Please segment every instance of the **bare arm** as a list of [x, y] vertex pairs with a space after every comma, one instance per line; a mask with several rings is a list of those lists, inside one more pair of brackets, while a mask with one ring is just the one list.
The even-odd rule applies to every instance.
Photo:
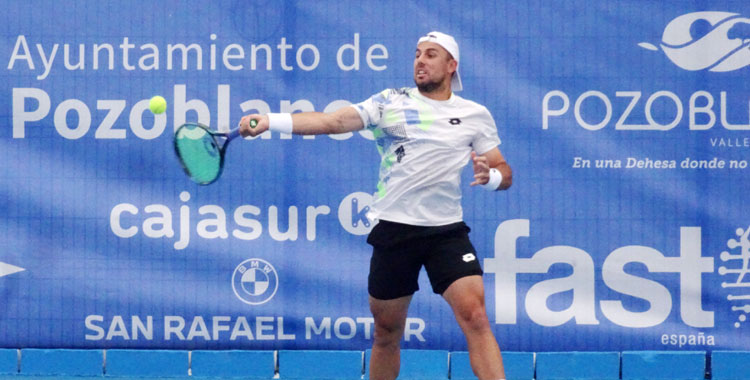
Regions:
[[[345, 107], [331, 113], [311, 112], [295, 113], [291, 115], [293, 124], [293, 133], [303, 135], [336, 134], [359, 130], [364, 127], [363, 123], [357, 111], [351, 107]], [[243, 137], [250, 136], [256, 136], [264, 132], [269, 129], [269, 120], [267, 115], [262, 115], [254, 114], [244, 116], [240, 122], [240, 132]], [[251, 128], [249, 124], [250, 120], [257, 120], [257, 127]]]
[[498, 190], [507, 190], [512, 184], [512, 170], [498, 148], [495, 148], [481, 155], [478, 155], [474, 152], [471, 153], [473, 163], [474, 175], [475, 180], [471, 184], [471, 186], [486, 184], [489, 180], [489, 174], [490, 168], [496, 168], [502, 175], [502, 181], [497, 189]]

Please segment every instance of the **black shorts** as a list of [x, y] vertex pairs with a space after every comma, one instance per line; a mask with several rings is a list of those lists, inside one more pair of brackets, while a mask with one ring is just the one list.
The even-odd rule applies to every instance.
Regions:
[[441, 294], [455, 281], [463, 277], [483, 274], [475, 250], [468, 237], [469, 227], [463, 222], [454, 223], [449, 225], [434, 227], [415, 226], [381, 220], [372, 230], [367, 240], [373, 247], [368, 284], [368, 291], [373, 298], [385, 300], [411, 295], [419, 289], [418, 278], [422, 265], [426, 270], [435, 294]]

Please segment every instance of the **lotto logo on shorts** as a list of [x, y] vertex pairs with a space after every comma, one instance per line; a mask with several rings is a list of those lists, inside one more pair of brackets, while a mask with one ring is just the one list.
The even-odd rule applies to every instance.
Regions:
[[234, 271], [232, 278], [232, 287], [236, 296], [243, 302], [252, 305], [258, 305], [266, 303], [273, 298], [278, 288], [278, 276], [276, 270], [271, 264], [264, 260], [255, 258], [243, 261]]
[[464, 254], [462, 258], [464, 262], [470, 262], [476, 260], [476, 256], [472, 253], [466, 253], [468, 254]]

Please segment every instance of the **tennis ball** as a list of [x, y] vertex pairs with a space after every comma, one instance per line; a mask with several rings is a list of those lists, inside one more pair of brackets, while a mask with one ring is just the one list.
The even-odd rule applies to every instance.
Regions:
[[157, 114], [161, 114], [165, 112], [167, 107], [167, 104], [165, 98], [157, 95], [151, 98], [149, 103], [149, 107], [152, 113]]

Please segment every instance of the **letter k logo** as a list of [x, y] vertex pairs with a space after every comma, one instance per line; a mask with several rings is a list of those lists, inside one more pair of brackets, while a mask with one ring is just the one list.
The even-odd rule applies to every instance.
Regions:
[[351, 198], [351, 211], [352, 227], [357, 227], [360, 221], [362, 222], [365, 227], [370, 227], [370, 222], [366, 215], [370, 211], [370, 207], [366, 206], [360, 210], [358, 208], [358, 198]]
[[371, 206], [374, 195], [362, 192], [356, 192], [346, 196], [339, 205], [338, 212], [338, 219], [342, 228], [348, 232], [355, 235], [364, 235], [370, 232], [374, 222], [369, 216], [372, 212]]

